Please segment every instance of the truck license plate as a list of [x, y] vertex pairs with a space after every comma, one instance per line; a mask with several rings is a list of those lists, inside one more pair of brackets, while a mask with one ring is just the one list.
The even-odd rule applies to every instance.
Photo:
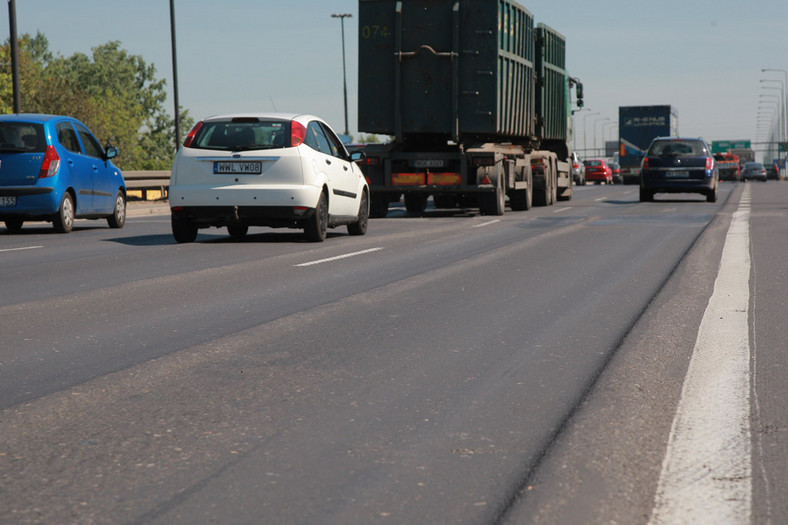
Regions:
[[232, 162], [226, 162], [218, 161], [214, 163], [214, 174], [262, 174], [262, 162], [242, 162], [238, 161]]
[[445, 161], [440, 159], [418, 159], [413, 161], [413, 166], [416, 168], [440, 168], [444, 167]]
[[16, 205], [16, 196], [0, 196], [0, 207], [15, 207]]

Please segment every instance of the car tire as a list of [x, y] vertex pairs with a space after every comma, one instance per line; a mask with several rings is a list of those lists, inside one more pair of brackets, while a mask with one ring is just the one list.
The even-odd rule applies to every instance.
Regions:
[[22, 228], [24, 220], [20, 218], [12, 218], [10, 219], [6, 219], [4, 222], [7, 229], [10, 233], [18, 233]]
[[356, 222], [349, 224], [347, 228], [350, 235], [365, 235], [368, 227], [369, 211], [369, 198], [366, 190], [363, 189]]
[[716, 202], [717, 201], [718, 193], [718, 189], [716, 185], [713, 189], [707, 190], [706, 194], [706, 198], [707, 202], [712, 203]]
[[247, 234], [249, 229], [248, 225], [228, 225], [227, 227], [228, 233], [232, 239], [237, 240], [244, 238]]
[[126, 200], [122, 191], [117, 191], [113, 213], [107, 217], [107, 221], [110, 228], [121, 228], [125, 225], [126, 215]]
[[328, 206], [325, 194], [321, 192], [313, 214], [306, 222], [304, 228], [304, 232], [308, 240], [315, 242], [322, 242], [326, 239], [328, 218]]
[[171, 216], [171, 224], [173, 236], [177, 243], [191, 243], [196, 239], [199, 228], [187, 219]]
[[57, 213], [54, 215], [52, 220], [54, 229], [58, 233], [69, 233], [72, 231], [75, 217], [74, 201], [70, 193], [66, 192], [64, 195]]
[[654, 193], [650, 190], [644, 189], [646, 188], [641, 187], [640, 189], [639, 198], [640, 202], [653, 202], [654, 198]]

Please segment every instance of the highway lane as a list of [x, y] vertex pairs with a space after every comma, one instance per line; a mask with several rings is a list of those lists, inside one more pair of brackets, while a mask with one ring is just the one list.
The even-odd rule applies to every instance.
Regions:
[[[71, 236], [56, 236], [34, 227], [17, 236], [0, 236], [3, 335], [0, 393], [4, 439], [1, 514], [25, 522], [73, 512], [76, 521], [149, 522], [257, 522], [261, 516], [284, 522], [343, 523], [377, 521], [490, 523], [513, 515], [534, 476], [564, 434], [560, 431], [596, 390], [597, 380], [627, 345], [639, 328], [639, 317], [666, 293], [686, 315], [672, 317], [666, 364], [651, 380], [669, 377], [662, 402], [646, 417], [655, 427], [649, 438], [664, 441], [686, 362], [682, 350], [695, 333], [713, 282], [705, 273], [674, 290], [670, 285], [696, 269], [683, 267], [691, 256], [717, 262], [729, 210], [741, 192], [730, 184], [714, 206], [690, 196], [641, 205], [634, 186], [577, 188], [573, 201], [496, 218], [431, 210], [426, 218], [408, 218], [397, 209], [387, 219], [374, 221], [363, 239], [337, 234], [321, 245], [304, 243], [297, 234], [254, 229], [246, 242], [231, 243], [217, 230], [200, 236], [194, 245], [174, 245], [165, 216], [132, 219], [120, 233], [91, 223]], [[660, 466], [659, 445], [639, 451], [638, 462]], [[633, 513], [648, 508], [649, 480], [641, 482]]]

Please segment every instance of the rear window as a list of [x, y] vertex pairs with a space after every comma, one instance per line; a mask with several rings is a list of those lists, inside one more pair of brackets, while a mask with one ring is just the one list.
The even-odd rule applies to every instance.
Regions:
[[701, 156], [708, 155], [705, 145], [701, 141], [693, 140], [669, 140], [665, 141], [655, 141], [651, 146], [647, 155], [658, 156], [662, 155], [683, 156]]
[[282, 148], [289, 146], [290, 125], [289, 121], [275, 120], [260, 120], [256, 118], [238, 118], [230, 121], [206, 121], [196, 135], [190, 147], [200, 149], [237, 151]]
[[585, 161], [585, 166], [590, 167], [599, 167], [603, 165], [602, 161], [596, 160], [588, 160], [590, 161]]
[[16, 153], [39, 152], [45, 152], [46, 146], [46, 142], [43, 124], [35, 123], [13, 122], [0, 122], [0, 153]]

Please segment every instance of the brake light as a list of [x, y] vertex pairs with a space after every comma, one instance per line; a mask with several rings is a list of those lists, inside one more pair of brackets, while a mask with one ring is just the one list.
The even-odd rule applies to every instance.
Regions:
[[306, 134], [306, 128], [300, 123], [296, 121], [291, 121], [291, 146], [294, 147], [298, 146], [304, 143]]
[[192, 143], [197, 132], [199, 131], [203, 124], [203, 121], [199, 121], [190, 131], [187, 136], [183, 144], [184, 147], [190, 147]]
[[649, 161], [648, 157], [644, 157], [641, 168], [642, 167], [644, 169], [648, 169], [649, 165]]
[[706, 157], [706, 161], [705, 168], [707, 171], [711, 171], [713, 168], [713, 164], [714, 162], [712, 157]]
[[46, 149], [39, 175], [39, 178], [44, 178], [53, 176], [57, 174], [59, 168], [60, 160], [59, 156], [53, 145], [48, 145]]

